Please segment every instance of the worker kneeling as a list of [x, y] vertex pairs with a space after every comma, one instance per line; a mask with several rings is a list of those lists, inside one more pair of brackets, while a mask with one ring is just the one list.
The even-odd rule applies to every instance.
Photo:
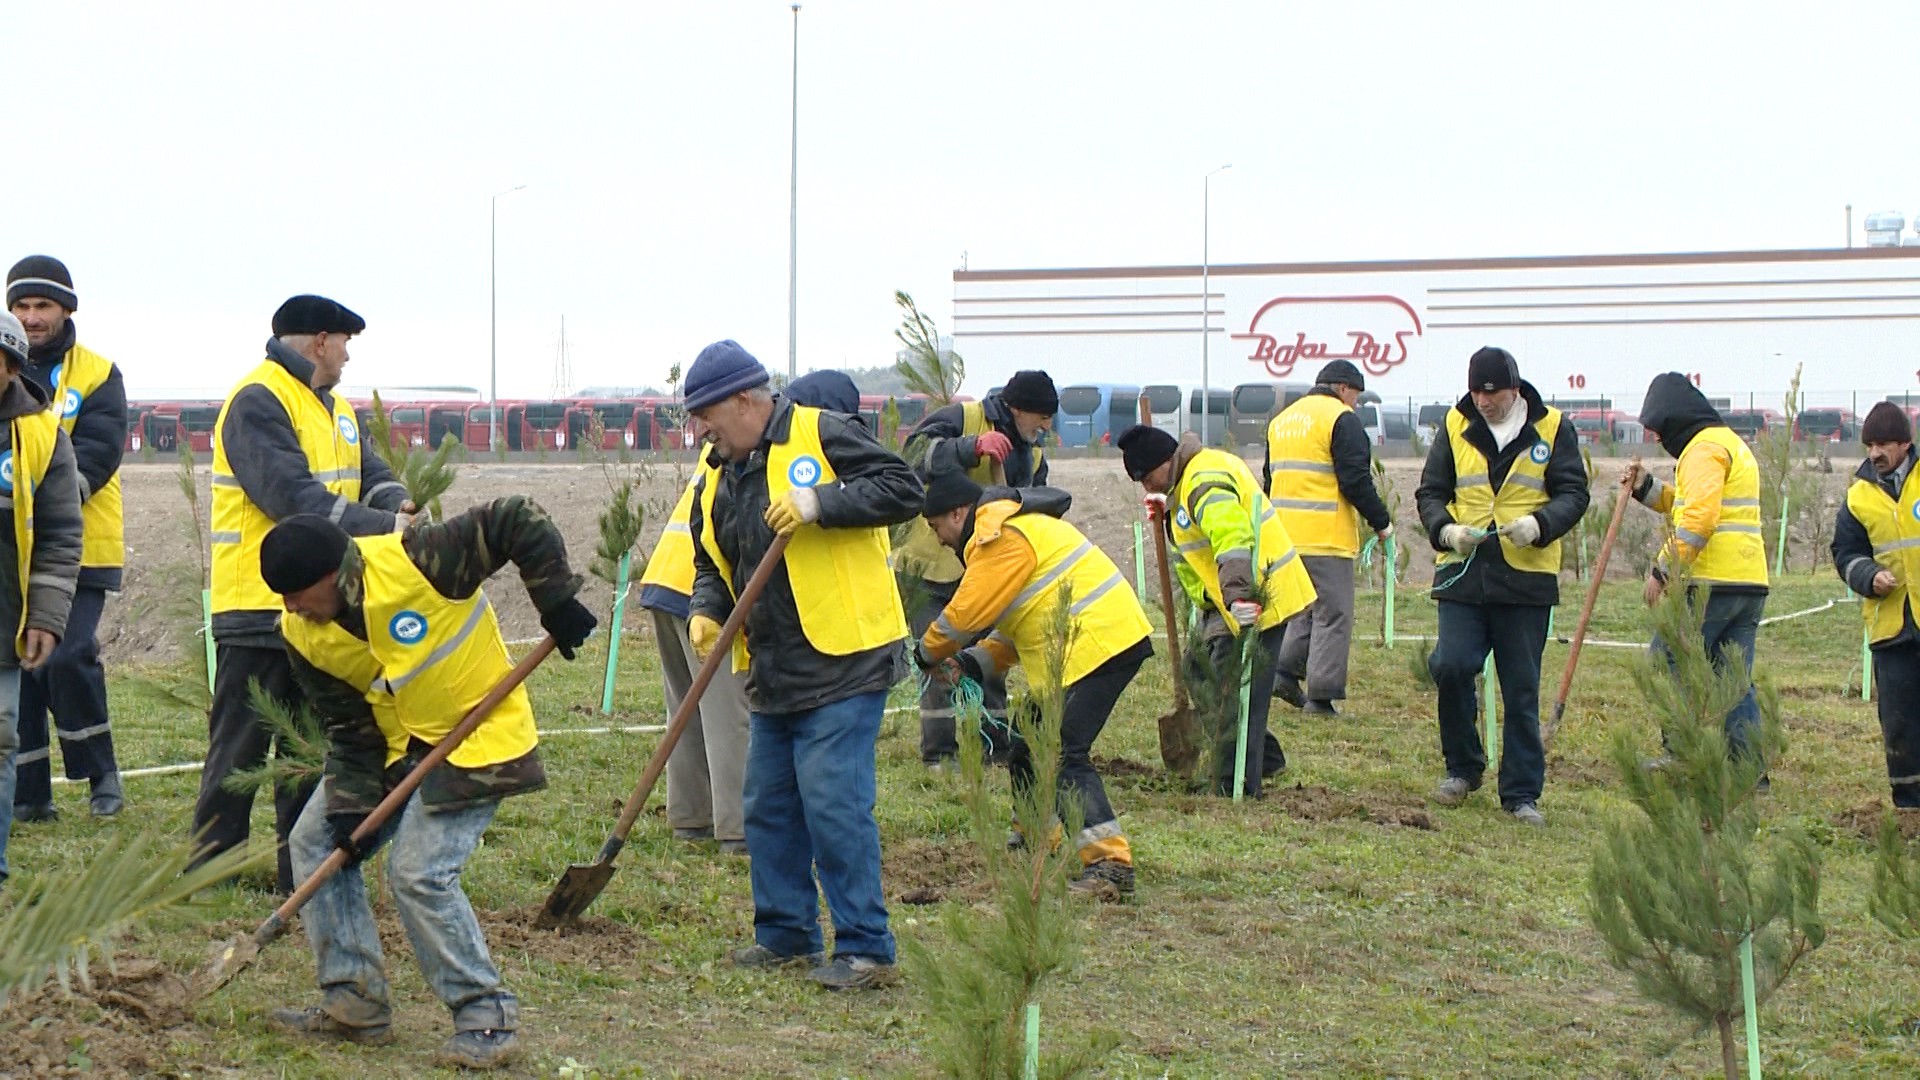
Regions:
[[[1076, 844], [1084, 871], [1071, 890], [1113, 901], [1130, 898], [1135, 888], [1132, 855], [1089, 754], [1120, 696], [1152, 652], [1149, 620], [1113, 561], [1073, 526], [1059, 519], [1071, 500], [1065, 492], [1048, 488], [984, 490], [961, 471], [943, 471], [929, 482], [924, 513], [939, 541], [959, 554], [965, 570], [951, 599], [922, 637], [915, 658], [923, 669], [939, 670], [953, 658], [978, 683], [1025, 662], [1034, 696], [1064, 689], [1058, 781], [1061, 802], [1077, 797], [1083, 816]], [[1013, 783], [1020, 789], [1034, 782], [1030, 749], [1024, 739], [1015, 738], [1008, 761]], [[1064, 649], [1047, 647], [1065, 603], [1069, 625]]]
[[453, 1015], [456, 1032], [439, 1053], [442, 1063], [485, 1069], [505, 1063], [514, 1050], [518, 1000], [504, 986], [458, 878], [504, 798], [545, 788], [531, 704], [524, 686], [516, 687], [417, 789], [398, 814], [356, 843], [353, 836], [387, 792], [513, 670], [494, 613], [479, 585], [506, 561], [515, 563], [546, 628], [569, 660], [597, 621], [575, 597], [582, 580], [570, 570], [561, 533], [538, 505], [510, 496], [440, 525], [411, 527], [406, 533], [353, 539], [327, 519], [305, 513], [284, 519], [267, 534], [260, 550], [261, 574], [292, 616], [280, 619], [292, 672], [327, 733], [325, 774], [288, 837], [295, 878], [306, 879], [339, 847], [349, 863], [321, 886], [301, 912], [324, 996], [317, 1007], [275, 1010], [271, 1023], [290, 1032], [369, 1044], [391, 1041], [389, 990], [380, 942], [358, 864], [390, 840], [387, 876], [395, 906], [426, 980]]

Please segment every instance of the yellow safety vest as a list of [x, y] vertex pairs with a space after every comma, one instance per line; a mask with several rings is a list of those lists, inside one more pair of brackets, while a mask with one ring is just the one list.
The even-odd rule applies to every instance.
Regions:
[[1335, 421], [1352, 410], [1338, 398], [1322, 394], [1307, 394], [1286, 408], [1270, 422], [1267, 437], [1270, 497], [1289, 536], [1304, 555], [1356, 558], [1359, 551], [1359, 520], [1355, 507], [1342, 496], [1337, 482], [1331, 444]]
[[[364, 563], [364, 613], [370, 651], [383, 673], [373, 688], [393, 695], [395, 720], [408, 736], [436, 744], [513, 669], [493, 611], [483, 589], [462, 600], [447, 598], [437, 591], [407, 555], [399, 535], [355, 538]], [[456, 767], [473, 769], [515, 760], [532, 751], [537, 743], [534, 716], [524, 684], [515, 688], [447, 759]]]
[[[889, 571], [890, 542], [884, 527], [826, 529], [815, 523], [800, 526], [793, 534], [784, 556], [800, 624], [810, 646], [827, 656], [846, 656], [870, 650], [904, 639], [907, 628], [898, 590]], [[770, 445], [765, 473], [770, 503], [779, 501], [790, 489], [832, 484], [838, 478], [823, 450], [819, 433], [819, 409], [793, 404], [787, 440]], [[709, 516], [699, 540], [732, 592], [733, 566], [721, 549]], [[745, 648], [735, 647], [734, 670], [746, 671]]]
[[[231, 402], [242, 390], [254, 385], [264, 386], [279, 400], [288, 415], [311, 474], [331, 492], [354, 502], [360, 498], [361, 437], [353, 410], [345, 400], [335, 395], [331, 414], [310, 387], [300, 382], [280, 364], [266, 359], [236, 387], [219, 413], [214, 431], [211, 527], [212, 552], [212, 607], [214, 612], [280, 610], [283, 603], [262, 580], [258, 549], [275, 522], [248, 499], [234, 475], [222, 434]], [[232, 455], [247, 454], [247, 447], [235, 447]]]
[[1880, 643], [1899, 635], [1912, 602], [1911, 582], [1920, 581], [1920, 481], [1920, 467], [1908, 472], [1897, 503], [1879, 484], [1857, 478], [1847, 491], [1847, 508], [1865, 529], [1872, 545], [1873, 559], [1881, 568], [1892, 572], [1897, 582], [1893, 591], [1883, 598], [1864, 598], [1863, 611], [1871, 642]]
[[[924, 519], [917, 518], [905, 524], [903, 541], [894, 552], [894, 567], [908, 576], [935, 583], [949, 583], [959, 580], [965, 569], [958, 555], [942, 544]], [[962, 437], [977, 436], [994, 430], [986, 416], [983, 402], [962, 402]], [[991, 459], [983, 458], [967, 471], [967, 476], [984, 487], [993, 483]], [[1031, 448], [1032, 472], [1037, 476], [1044, 454], [1038, 445]]]
[[385, 691], [380, 666], [367, 642], [356, 637], [336, 623], [320, 624], [290, 614], [281, 616], [280, 630], [288, 645], [315, 667], [352, 686], [361, 692], [373, 713], [386, 744], [385, 765], [391, 765], [405, 755], [411, 737], [398, 718], [394, 697]]
[[695, 494], [704, 477], [706, 482], [702, 498], [703, 520], [711, 520], [717, 470], [706, 463], [703, 453], [700, 463], [675, 506], [641, 575], [640, 586], [660, 586], [689, 597], [693, 594], [695, 575], [694, 551], [690, 527], [690, 518]]
[[24, 655], [35, 532], [34, 515], [37, 493], [46, 476], [57, 441], [58, 425], [51, 409], [15, 418], [10, 424], [11, 448], [0, 454], [0, 491], [11, 503], [20, 595], [20, 616], [15, 635], [15, 655]]
[[[1071, 686], [1109, 660], [1147, 637], [1152, 628], [1141, 606], [1113, 561], [1074, 526], [1045, 514], [1020, 512], [1020, 504], [1010, 500], [987, 504], [976, 512], [974, 534], [968, 546], [968, 562], [972, 564], [974, 551], [1001, 538], [1003, 528], [1018, 532], [1032, 547], [1038, 560], [1032, 577], [999, 618], [993, 634], [1008, 640], [1028, 670], [1030, 684], [1041, 686]], [[1068, 636], [1065, 645], [1065, 678], [1059, 681], [1050, 666], [1049, 639], [1056, 621], [1063, 585], [1070, 599]]]
[[[1456, 474], [1454, 496], [1447, 508], [1455, 523], [1479, 529], [1496, 529], [1545, 506], [1549, 501], [1544, 478], [1563, 416], [1557, 409], [1548, 406], [1544, 417], [1536, 424], [1537, 438], [1515, 458], [1497, 493], [1491, 485], [1489, 460], [1465, 437], [1470, 421], [1456, 407], [1447, 413], [1447, 430], [1453, 454]], [[1504, 535], [1497, 537], [1505, 562], [1516, 571], [1558, 575], [1561, 567], [1561, 543], [1558, 538], [1543, 547], [1513, 545]], [[1439, 565], [1458, 563], [1466, 557], [1444, 548], [1435, 556]], [[1524, 398], [1515, 407], [1527, 407]]]
[[1767, 585], [1769, 580], [1762, 532], [1759, 471], [1753, 454], [1742, 439], [1726, 426], [1711, 426], [1697, 433], [1682, 453], [1679, 469], [1685, 471], [1685, 458], [1711, 445], [1723, 448], [1730, 455], [1731, 465], [1722, 491], [1720, 519], [1711, 536], [1703, 539], [1678, 527], [1685, 505], [1685, 493], [1676, 486], [1670, 516], [1677, 538], [1700, 550], [1690, 566], [1695, 584]]
[[1204, 596], [1226, 621], [1227, 629], [1237, 637], [1239, 631], [1223, 595], [1211, 541], [1188, 507], [1191, 493], [1205, 484], [1224, 484], [1230, 489], [1253, 527], [1260, 566], [1258, 577], [1264, 584], [1264, 607], [1255, 629], [1262, 631], [1285, 621], [1313, 603], [1317, 596], [1305, 567], [1271, 503], [1241, 457], [1220, 450], [1202, 449], [1194, 455], [1181, 475], [1169, 503], [1173, 539], [1187, 565], [1201, 583]]
[[[962, 436], [977, 436], [994, 430], [986, 416], [983, 402], [976, 401], [962, 403]], [[983, 458], [967, 472], [969, 476], [984, 487], [992, 482], [992, 459]], [[1043, 460], [1043, 452], [1040, 446], [1036, 445], [1030, 448], [1031, 462], [1031, 474], [1037, 476]]]
[[[84, 526], [82, 568], [121, 568], [125, 562], [122, 485], [117, 469], [103, 486], [95, 490], [81, 506]], [[70, 437], [85, 399], [109, 378], [112, 372], [111, 362], [76, 343], [52, 372], [53, 402], [62, 428]]]

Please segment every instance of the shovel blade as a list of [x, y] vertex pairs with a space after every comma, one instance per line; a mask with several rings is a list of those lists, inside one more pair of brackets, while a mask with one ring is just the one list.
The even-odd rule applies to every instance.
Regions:
[[1193, 777], [1200, 758], [1199, 722], [1190, 708], [1159, 716], [1157, 721], [1161, 754], [1164, 766], [1171, 772], [1182, 777]]
[[572, 922], [582, 915], [603, 890], [614, 874], [617, 867], [610, 861], [600, 861], [590, 864], [574, 864], [569, 866], [548, 897], [536, 922], [536, 927], [548, 929]]
[[259, 946], [253, 934], [242, 934], [216, 946], [210, 960], [190, 977], [187, 984], [189, 1001], [198, 1001], [218, 990], [253, 962], [259, 952]]

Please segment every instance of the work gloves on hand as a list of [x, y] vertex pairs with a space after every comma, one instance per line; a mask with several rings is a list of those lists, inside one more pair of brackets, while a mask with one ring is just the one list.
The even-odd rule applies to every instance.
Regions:
[[816, 522], [819, 518], [820, 510], [818, 493], [814, 489], [796, 487], [791, 489], [770, 505], [764, 516], [765, 523], [779, 535], [790, 535], [802, 525]]
[[1164, 494], [1147, 494], [1142, 501], [1149, 523], [1157, 523], [1165, 517], [1167, 499]]
[[1012, 451], [1011, 440], [1005, 435], [997, 431], [985, 433], [974, 437], [974, 448], [976, 463], [983, 457], [1003, 464]]
[[1468, 555], [1491, 534], [1482, 532], [1467, 526], [1456, 524], [1450, 524], [1443, 527], [1440, 533], [1441, 546], [1461, 555]]
[[1237, 625], [1243, 629], [1254, 626], [1258, 620], [1263, 610], [1260, 604], [1252, 600], [1240, 600], [1231, 602], [1228, 606], [1229, 613]]
[[689, 636], [695, 655], [703, 662], [708, 658], [718, 644], [722, 628], [720, 623], [704, 615], [695, 614], [689, 620]]
[[1386, 527], [1378, 531], [1376, 535], [1380, 542], [1384, 543], [1394, 538], [1395, 534], [1395, 526], [1390, 522]]
[[1540, 538], [1542, 532], [1536, 515], [1528, 514], [1504, 526], [1500, 531], [1514, 545], [1524, 547], [1533, 546]]
[[348, 866], [355, 866], [372, 854], [377, 845], [372, 834], [358, 844], [352, 839], [353, 835], [367, 820], [368, 815], [364, 813], [335, 812], [326, 814], [326, 822], [329, 838], [335, 847], [346, 853]]
[[580, 647], [597, 624], [597, 618], [574, 596], [550, 610], [541, 613], [541, 625], [555, 640], [559, 651], [566, 660], [574, 660], [575, 650]]

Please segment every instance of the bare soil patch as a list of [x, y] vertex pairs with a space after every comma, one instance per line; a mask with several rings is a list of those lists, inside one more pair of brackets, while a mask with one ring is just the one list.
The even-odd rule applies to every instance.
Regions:
[[127, 957], [118, 959], [114, 973], [95, 972], [91, 989], [75, 985], [69, 995], [53, 983], [28, 997], [11, 1001], [0, 1018], [0, 1077], [125, 1076], [145, 1075], [179, 1060], [181, 1044], [198, 1038], [188, 1019], [185, 983], [150, 960]]
[[490, 948], [499, 951], [524, 952], [548, 961], [573, 964], [602, 964], [609, 956], [632, 957], [657, 949], [656, 942], [627, 925], [605, 917], [587, 915], [567, 924], [549, 929], [537, 925], [542, 909], [536, 905], [505, 912], [477, 911]]
[[1321, 785], [1297, 785], [1267, 789], [1266, 802], [1304, 821], [1321, 822], [1359, 820], [1381, 825], [1437, 831], [1439, 826], [1428, 809], [1410, 798], [1362, 791], [1350, 793], [1337, 792]]
[[928, 905], [951, 899], [970, 901], [984, 899], [991, 891], [980, 855], [967, 840], [957, 838], [944, 841], [917, 837], [904, 842], [889, 845], [883, 852], [883, 877], [894, 897], [902, 903], [913, 905]]
[[[1889, 808], [1886, 802], [1877, 797], [1866, 800], [1854, 807], [1836, 814], [1832, 820], [1835, 827], [1844, 833], [1874, 842], [1880, 834], [1881, 823]], [[1902, 838], [1908, 841], [1920, 839], [1920, 811], [1902, 811], [1897, 813], [1896, 821]]]

